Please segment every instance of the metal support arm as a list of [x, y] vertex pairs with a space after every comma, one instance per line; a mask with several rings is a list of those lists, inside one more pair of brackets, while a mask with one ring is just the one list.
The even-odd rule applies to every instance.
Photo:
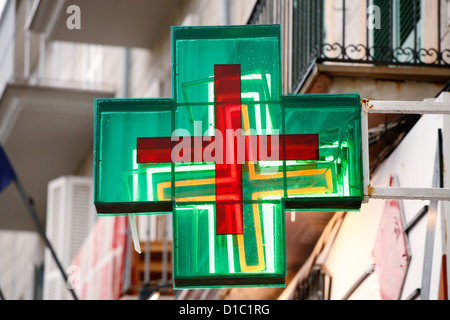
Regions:
[[437, 114], [450, 115], [450, 101], [442, 96], [436, 99], [421, 101], [384, 101], [378, 100], [370, 101], [366, 99], [362, 99], [362, 136], [363, 144], [362, 148], [363, 154], [364, 194], [366, 203], [370, 199], [395, 199], [424, 200], [450, 201], [450, 189], [440, 188], [416, 188], [394, 187], [379, 187], [370, 185], [370, 179], [368, 135], [368, 114], [372, 113], [407, 114]]

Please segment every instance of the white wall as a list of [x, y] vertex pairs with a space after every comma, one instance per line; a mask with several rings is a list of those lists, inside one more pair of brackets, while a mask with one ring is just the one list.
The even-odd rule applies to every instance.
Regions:
[[35, 232], [24, 232], [2, 231], [0, 233], [0, 287], [6, 300], [33, 300], [34, 268], [42, 264], [44, 247], [39, 235]]
[[[368, 204], [363, 204], [361, 212], [348, 213], [345, 219], [328, 258], [325, 264], [332, 276], [332, 299], [341, 299], [356, 281], [374, 261], [372, 255], [385, 200], [370, 200]], [[437, 140], [437, 128], [442, 128], [443, 116], [435, 115], [425, 115], [417, 124], [393, 153], [378, 169], [371, 180], [371, 186], [389, 186], [390, 175], [397, 175], [401, 187], [431, 187]], [[425, 215], [409, 233], [411, 259], [401, 299], [405, 299], [417, 288], [421, 288], [422, 273], [427, 219]], [[442, 250], [440, 218], [437, 218], [436, 235], [434, 244], [433, 273], [430, 292], [430, 299], [437, 299]], [[376, 271], [366, 279], [349, 299], [381, 299]], [[414, 201], [410, 200], [403, 202], [406, 223], [410, 221], [428, 201]]]

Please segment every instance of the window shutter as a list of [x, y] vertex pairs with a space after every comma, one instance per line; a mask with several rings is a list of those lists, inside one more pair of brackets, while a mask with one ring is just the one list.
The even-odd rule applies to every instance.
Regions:
[[[97, 217], [93, 203], [93, 185], [92, 178], [84, 177], [66, 176], [68, 177], [61, 177], [50, 182], [48, 186], [47, 211], [46, 233], [63, 267], [67, 268], [69, 264], [80, 248], [90, 230], [94, 225]], [[44, 260], [44, 269], [43, 298], [46, 300], [64, 300], [70, 298], [66, 285], [58, 268], [49, 250], [46, 248]]]
[[373, 38], [373, 56], [375, 61], [390, 61], [390, 49], [392, 45], [391, 22], [391, 16], [392, 16], [390, 0], [374, 0], [372, 3], [380, 8], [381, 16], [380, 29], [374, 29]]
[[[417, 24], [420, 19], [421, 15], [421, 0], [400, 0], [400, 44], [403, 45], [406, 41], [409, 36], [414, 29], [414, 25]], [[415, 7], [414, 5], [415, 2]]]

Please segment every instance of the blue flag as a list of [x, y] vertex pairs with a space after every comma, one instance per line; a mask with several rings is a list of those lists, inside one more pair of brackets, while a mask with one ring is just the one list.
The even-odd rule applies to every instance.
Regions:
[[5, 153], [2, 145], [0, 143], [0, 192], [1, 192], [8, 186], [10, 182], [16, 179], [16, 175]]

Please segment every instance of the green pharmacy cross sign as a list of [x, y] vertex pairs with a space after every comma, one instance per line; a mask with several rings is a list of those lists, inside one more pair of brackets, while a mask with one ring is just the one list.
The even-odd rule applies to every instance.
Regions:
[[281, 89], [280, 27], [276, 25], [264, 26], [172, 27], [172, 68], [173, 98], [157, 99], [97, 99], [95, 112], [94, 200], [98, 215], [163, 214], [172, 213], [173, 237], [173, 283], [175, 288], [233, 287], [248, 286], [284, 286], [286, 272], [285, 211], [339, 211], [358, 210], [363, 200], [363, 182], [361, 140], [361, 106], [359, 94], [282, 95]]

